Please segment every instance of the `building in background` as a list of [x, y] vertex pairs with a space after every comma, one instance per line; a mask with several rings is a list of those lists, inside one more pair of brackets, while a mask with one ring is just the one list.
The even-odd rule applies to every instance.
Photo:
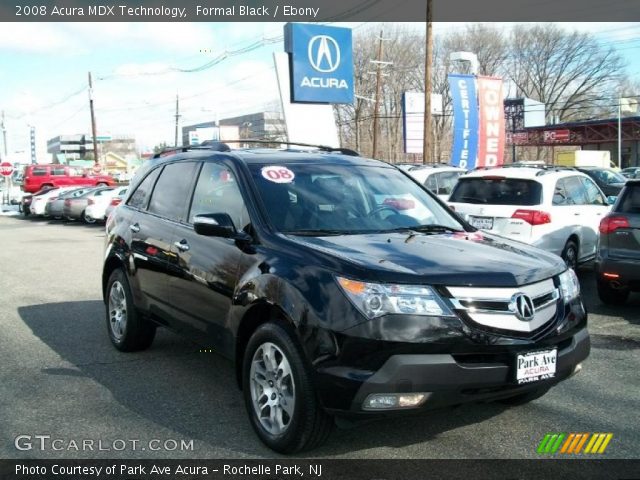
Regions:
[[239, 139], [246, 139], [281, 140], [285, 141], [287, 137], [284, 119], [280, 112], [272, 111], [267, 112], [261, 112], [234, 117], [220, 120], [220, 126], [233, 126], [238, 128]]

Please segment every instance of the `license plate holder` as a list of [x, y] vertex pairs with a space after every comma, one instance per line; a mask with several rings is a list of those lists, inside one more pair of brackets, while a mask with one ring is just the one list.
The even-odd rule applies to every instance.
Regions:
[[494, 219], [493, 217], [487, 217], [469, 216], [469, 223], [474, 227], [478, 229], [485, 230], [489, 230], [493, 229]]
[[516, 355], [515, 364], [515, 379], [517, 384], [526, 384], [554, 378], [556, 373], [557, 361], [557, 348], [547, 349], [520, 353]]

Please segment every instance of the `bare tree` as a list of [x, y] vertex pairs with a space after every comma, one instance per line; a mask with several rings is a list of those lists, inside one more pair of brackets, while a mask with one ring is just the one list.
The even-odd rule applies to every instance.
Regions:
[[590, 33], [569, 32], [553, 24], [547, 24], [513, 28], [510, 38], [510, 52], [509, 59], [506, 63], [506, 74], [515, 84], [519, 95], [545, 103], [547, 122], [576, 120], [594, 117], [610, 100], [611, 92], [616, 90], [625, 73], [625, 63], [612, 47], [604, 48]]

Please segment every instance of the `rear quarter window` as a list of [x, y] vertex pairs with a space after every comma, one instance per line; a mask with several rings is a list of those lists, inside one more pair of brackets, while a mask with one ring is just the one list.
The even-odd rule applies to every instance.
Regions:
[[497, 177], [476, 177], [472, 178], [460, 179], [454, 189], [448, 202], [496, 205], [511, 205], [526, 206], [539, 205], [542, 201], [542, 185], [534, 180]]

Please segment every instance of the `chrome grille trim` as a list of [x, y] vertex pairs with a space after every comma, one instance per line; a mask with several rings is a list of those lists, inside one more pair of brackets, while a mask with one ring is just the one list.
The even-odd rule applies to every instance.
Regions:
[[[454, 309], [463, 311], [475, 322], [481, 325], [496, 329], [522, 332], [527, 333], [534, 331], [551, 321], [556, 315], [557, 303], [560, 298], [559, 289], [555, 287], [552, 278], [538, 283], [517, 287], [496, 288], [458, 287], [446, 287], [453, 298], [448, 298]], [[519, 293], [523, 293], [531, 298], [535, 306], [534, 318], [530, 321], [524, 321], [517, 318], [512, 303], [512, 298]], [[486, 308], [487, 304], [498, 304], [490, 306], [494, 308]], [[541, 300], [541, 304], [535, 305]]]

